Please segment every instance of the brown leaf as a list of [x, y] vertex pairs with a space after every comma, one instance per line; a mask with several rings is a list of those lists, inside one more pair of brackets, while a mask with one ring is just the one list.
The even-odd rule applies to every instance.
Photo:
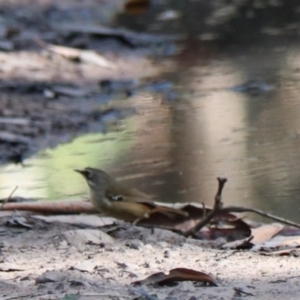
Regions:
[[[205, 208], [205, 212], [203, 208], [196, 204], [185, 204], [180, 206], [176, 205], [171, 206], [176, 208], [188, 213], [188, 217], [178, 215], [171, 218], [166, 218], [164, 214], [158, 213], [154, 213], [148, 218], [144, 219], [139, 222], [139, 225], [147, 227], [157, 227], [171, 230], [181, 232], [185, 232], [194, 227], [199, 220], [201, 220], [204, 214], [208, 214], [211, 210], [211, 208]], [[243, 238], [250, 236], [251, 232], [249, 225], [242, 219], [230, 213], [220, 213], [212, 220], [211, 225], [212, 225], [208, 231], [201, 231], [196, 234], [197, 237], [207, 239], [215, 239], [219, 237], [224, 237], [230, 241]]]
[[251, 229], [251, 236], [245, 239], [244, 239], [237, 241], [224, 244], [222, 248], [228, 249], [226, 248], [245, 249], [249, 249], [253, 247], [255, 245], [260, 245], [266, 242], [272, 238], [282, 230], [283, 226], [283, 225], [276, 223], [272, 223], [274, 224], [269, 224], [263, 225], [257, 228]]
[[204, 238], [208, 240], [214, 240], [218, 238], [224, 238], [228, 241], [234, 241], [242, 239], [247, 238], [251, 235], [251, 229], [249, 225], [242, 219], [235, 216], [229, 213], [221, 215], [217, 215], [212, 221], [210, 225], [214, 223], [214, 226], [210, 226], [208, 230], [202, 230], [196, 234], [196, 236], [203, 239]]
[[252, 239], [251, 243], [256, 245], [261, 244], [269, 240], [274, 237], [277, 233], [281, 231], [283, 227], [283, 225], [276, 223], [272, 223], [274, 224], [267, 224], [251, 230], [253, 237], [253, 241]]
[[163, 285], [168, 285], [173, 284], [179, 281], [194, 281], [206, 283], [212, 286], [218, 286], [217, 282], [213, 277], [206, 273], [197, 271], [191, 269], [183, 268], [178, 268], [170, 270], [169, 274], [166, 274], [162, 272], [156, 273], [144, 279], [145, 280], [137, 281], [133, 282], [132, 284], [137, 285], [141, 284], [150, 285], [156, 284]]

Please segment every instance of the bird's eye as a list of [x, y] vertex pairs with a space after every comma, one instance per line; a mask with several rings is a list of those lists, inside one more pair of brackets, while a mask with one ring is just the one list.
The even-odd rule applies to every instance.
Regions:
[[122, 195], [108, 195], [108, 199], [112, 201], [122, 201], [123, 199]]
[[90, 171], [87, 170], [85, 171], [86, 175], [87, 180], [88, 179], [92, 179], [93, 175], [94, 174]]

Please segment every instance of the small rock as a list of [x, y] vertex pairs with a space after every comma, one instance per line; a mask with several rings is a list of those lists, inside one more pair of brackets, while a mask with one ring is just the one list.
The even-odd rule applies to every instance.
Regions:
[[164, 254], [164, 258], [169, 258], [170, 256], [170, 254], [168, 250], [165, 250], [163, 256]]
[[51, 282], [61, 282], [66, 279], [67, 275], [67, 273], [65, 272], [49, 271], [47, 271], [41, 275], [37, 277], [35, 283], [37, 284], [41, 284]]
[[127, 242], [125, 243], [127, 244], [125, 244], [128, 248], [138, 250], [143, 246], [143, 242], [139, 240], [135, 239]]
[[87, 260], [87, 261], [82, 262], [73, 266], [72, 269], [76, 269], [80, 271], [82, 271], [92, 273], [97, 266], [97, 263], [92, 261]]

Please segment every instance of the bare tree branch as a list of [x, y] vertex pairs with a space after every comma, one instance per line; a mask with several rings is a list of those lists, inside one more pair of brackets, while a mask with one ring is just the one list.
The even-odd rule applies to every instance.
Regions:
[[213, 209], [205, 216], [192, 228], [183, 234], [186, 236], [192, 236], [210, 222], [221, 210], [223, 206], [222, 199], [222, 191], [224, 187], [227, 180], [226, 178], [221, 178], [217, 177], [218, 183], [218, 189], [215, 197], [215, 201]]
[[279, 222], [288, 225], [293, 226], [297, 228], [300, 228], [300, 224], [290, 221], [285, 219], [265, 212], [257, 209], [244, 207], [234, 206], [230, 206], [223, 208], [218, 212], [224, 212], [229, 213], [234, 212], [236, 213], [249, 212], [255, 213], [262, 216]]

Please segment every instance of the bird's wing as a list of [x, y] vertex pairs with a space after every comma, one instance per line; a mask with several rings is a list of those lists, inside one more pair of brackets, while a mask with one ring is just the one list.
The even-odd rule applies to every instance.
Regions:
[[140, 198], [151, 201], [152, 198], [153, 200], [153, 197], [142, 192], [136, 189], [130, 188], [127, 187], [120, 184], [117, 184], [113, 182], [106, 188], [105, 193], [108, 198], [112, 197], [121, 196], [121, 195], [126, 197], [135, 198]]
[[157, 204], [148, 200], [149, 199], [145, 199], [138, 197], [130, 197], [122, 196], [118, 195], [120, 196], [115, 196], [109, 199], [113, 200], [111, 201], [116, 201], [133, 202], [140, 203], [145, 205], [154, 212], [157, 212], [169, 215], [170, 214], [174, 214], [181, 215], [187, 217], [188, 215], [188, 213], [179, 209], [174, 208]]

